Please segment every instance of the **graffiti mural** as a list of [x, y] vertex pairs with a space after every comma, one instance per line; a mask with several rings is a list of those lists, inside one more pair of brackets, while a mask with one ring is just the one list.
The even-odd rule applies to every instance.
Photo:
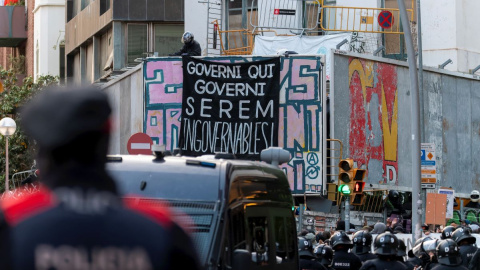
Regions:
[[[311, 192], [323, 192], [323, 159], [322, 155], [323, 127], [322, 122], [323, 116], [321, 91], [323, 83], [322, 78], [323, 74], [320, 57], [310, 56], [297, 56], [281, 59], [280, 86], [279, 131], [279, 145], [291, 153], [292, 159], [281, 167], [288, 176], [292, 191], [296, 193]], [[150, 136], [155, 143], [166, 146], [167, 150], [172, 150], [178, 147], [178, 138], [181, 121], [182, 84], [183, 84], [182, 62], [180, 58], [159, 58], [146, 61], [144, 68], [145, 94], [145, 107], [144, 132]], [[252, 61], [256, 58], [227, 57], [213, 59], [205, 58], [205, 60], [228, 62]]]
[[398, 185], [398, 106], [397, 73], [393, 65], [354, 58], [350, 58], [349, 69], [350, 111], [350, 126], [349, 141], [350, 157], [356, 161], [358, 167], [365, 165], [369, 172], [368, 178], [372, 183]]

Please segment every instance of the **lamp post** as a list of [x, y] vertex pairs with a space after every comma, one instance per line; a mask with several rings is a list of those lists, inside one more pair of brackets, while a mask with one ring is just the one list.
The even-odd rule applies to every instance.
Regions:
[[6, 146], [6, 164], [5, 191], [9, 191], [9, 170], [8, 149], [8, 137], [14, 134], [16, 130], [16, 124], [15, 122], [12, 118], [6, 117], [0, 120], [0, 132], [5, 138]]

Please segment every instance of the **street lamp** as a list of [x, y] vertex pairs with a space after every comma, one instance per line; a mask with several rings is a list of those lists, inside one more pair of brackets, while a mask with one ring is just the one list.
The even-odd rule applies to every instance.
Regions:
[[16, 124], [15, 122], [12, 118], [6, 117], [0, 120], [0, 133], [5, 137], [6, 145], [6, 168], [5, 187], [5, 191], [9, 191], [9, 170], [8, 149], [8, 137], [14, 134], [16, 130]]

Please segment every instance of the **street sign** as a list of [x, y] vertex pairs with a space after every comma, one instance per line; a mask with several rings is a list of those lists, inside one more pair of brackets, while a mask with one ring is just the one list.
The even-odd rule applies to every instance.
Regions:
[[436, 184], [426, 183], [422, 183], [421, 186], [422, 189], [434, 189], [436, 188]]
[[274, 15], [294, 15], [296, 14], [296, 10], [288, 9], [274, 9]]
[[437, 179], [436, 172], [436, 160], [435, 147], [434, 143], [422, 143], [421, 146], [421, 180], [422, 184], [425, 183], [436, 183]]
[[129, 154], [134, 155], [144, 154], [145, 155], [150, 155], [152, 154], [151, 147], [153, 144], [151, 137], [146, 134], [142, 133], [136, 133], [130, 137], [127, 143], [127, 149]]
[[446, 215], [446, 219], [453, 218], [454, 198], [455, 200], [454, 191], [455, 190], [451, 189], [442, 188], [438, 190], [439, 195], [440, 194], [446, 194], [447, 196]]
[[389, 11], [383, 11], [379, 13], [378, 18], [378, 23], [380, 26], [381, 27], [385, 29], [388, 29], [392, 27], [394, 23], [394, 19], [393, 14]]

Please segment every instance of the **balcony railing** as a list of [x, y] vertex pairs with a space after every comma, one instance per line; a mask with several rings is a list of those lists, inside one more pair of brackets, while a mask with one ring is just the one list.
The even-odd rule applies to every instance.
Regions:
[[24, 6], [0, 6], [0, 47], [18, 47], [21, 43], [27, 39], [26, 22], [26, 15]]

